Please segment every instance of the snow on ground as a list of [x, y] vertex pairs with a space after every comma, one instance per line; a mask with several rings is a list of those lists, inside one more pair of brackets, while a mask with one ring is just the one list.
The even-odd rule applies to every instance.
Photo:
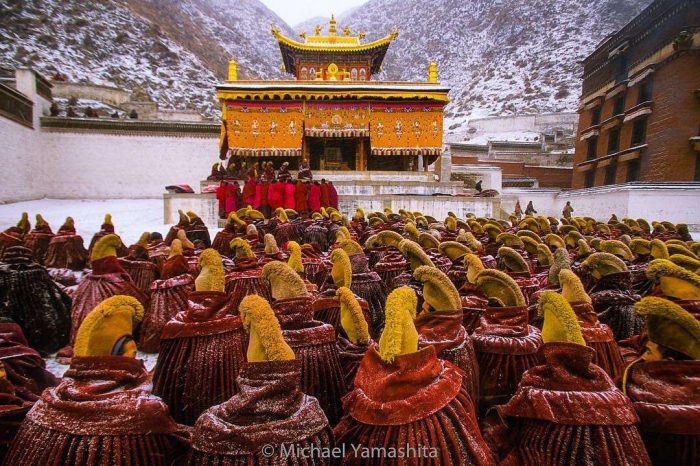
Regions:
[[490, 141], [526, 142], [538, 142], [540, 139], [540, 133], [531, 131], [524, 130], [522, 131], [490, 132], [481, 133], [471, 137], [468, 136], [464, 141], [473, 144], [485, 145]]
[[157, 231], [165, 235], [170, 226], [163, 224], [163, 199], [142, 199], [80, 200], [43, 199], [39, 200], [0, 205], [0, 232], [16, 224], [20, 218], [22, 212], [28, 212], [33, 226], [35, 222], [34, 215], [39, 212], [50, 224], [55, 233], [69, 215], [75, 220], [76, 230], [83, 238], [87, 247], [92, 237], [100, 228], [106, 213], [111, 213], [115, 231], [126, 245], [134, 244], [144, 231]]

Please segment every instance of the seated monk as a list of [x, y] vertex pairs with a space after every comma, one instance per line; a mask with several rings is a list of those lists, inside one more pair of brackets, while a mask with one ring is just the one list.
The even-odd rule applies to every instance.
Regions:
[[278, 244], [284, 244], [290, 241], [301, 241], [303, 236], [303, 228], [300, 219], [290, 220], [285, 209], [279, 207], [276, 211], [276, 219], [274, 222], [274, 229], [272, 232]]
[[148, 297], [138, 289], [130, 277], [122, 267], [117, 259], [117, 250], [123, 242], [117, 235], [111, 234], [102, 238], [95, 244], [91, 258], [92, 271], [83, 278], [74, 294], [71, 315], [72, 324], [71, 331], [71, 343], [75, 340], [79, 328], [85, 318], [99, 303], [112, 296], [119, 295], [126, 295], [134, 297], [143, 305], [147, 304]]
[[[313, 303], [314, 319], [330, 324], [339, 332], [341, 329], [340, 321], [341, 317], [341, 306], [336, 292], [341, 286], [352, 290], [352, 270], [349, 259], [344, 250], [338, 249], [333, 252], [331, 259], [333, 264], [330, 276], [332, 280], [332, 284], [326, 283], [326, 288], [318, 295]], [[358, 302], [367, 322], [371, 322], [371, 313], [367, 301], [359, 297], [353, 293]], [[293, 266], [293, 264], [290, 257], [290, 266]]]
[[16, 226], [11, 227], [0, 233], [0, 257], [6, 249], [13, 246], [19, 246], [23, 244], [23, 240], [26, 234], [29, 233], [31, 226], [29, 222], [27, 213], [23, 212], [20, 220]]
[[56, 386], [56, 379], [46, 368], [46, 363], [39, 353], [30, 347], [20, 327], [12, 323], [0, 323], [0, 357], [4, 370], [4, 378], [12, 384], [15, 396], [32, 403], [38, 400], [45, 388]]
[[269, 300], [271, 297], [268, 289], [260, 278], [262, 267], [256, 255], [251, 248], [250, 244], [243, 238], [236, 238], [230, 242], [230, 247], [233, 254], [234, 268], [229, 271], [226, 275], [226, 291], [234, 309], [238, 306], [244, 297], [251, 294], [256, 294]]
[[[104, 218], [104, 220], [99, 231], [93, 235], [88, 248], [88, 257], [91, 257], [94, 247], [99, 240], [104, 237], [111, 234], [115, 234], [115, 229], [112, 220], [111, 214], [107, 213]], [[122, 256], [126, 255], [127, 251], [126, 247], [121, 243], [117, 251], [117, 256], [121, 257]]]
[[88, 256], [88, 252], [84, 247], [83, 238], [75, 232], [74, 220], [70, 217], [67, 217], [65, 222], [60, 228], [56, 235], [51, 239], [46, 254], [44, 264], [47, 268], [62, 269], [67, 269], [75, 271], [82, 270], [86, 265]]
[[540, 287], [540, 283], [537, 278], [533, 278], [530, 272], [530, 267], [526, 260], [519, 251], [510, 247], [504, 246], [498, 248], [497, 257], [501, 270], [505, 271], [508, 275], [512, 277], [521, 290], [525, 298], [526, 304], [530, 303], [531, 297]]
[[[336, 287], [347, 286], [360, 298], [367, 302], [371, 318], [369, 322], [371, 335], [379, 335], [384, 325], [383, 320], [383, 305], [388, 291], [377, 273], [369, 270], [364, 252], [359, 244], [351, 240], [345, 240], [340, 243], [339, 248], [335, 249], [330, 257], [332, 263], [331, 276]], [[347, 283], [347, 264], [350, 264], [350, 284]]]
[[284, 338], [294, 351], [301, 364], [302, 381], [301, 386], [303, 392], [317, 398], [331, 425], [335, 425], [342, 414], [341, 398], [347, 391], [340, 365], [336, 344], [336, 332], [333, 326], [314, 320], [312, 305], [313, 299], [302, 279], [286, 263], [275, 261], [266, 264], [261, 273], [261, 279], [269, 287], [274, 311], [282, 326]]
[[636, 304], [635, 309], [639, 314], [646, 317], [646, 351], [641, 357], [628, 366], [622, 379], [622, 389], [631, 400], [640, 420], [639, 429], [653, 464], [686, 466], [695, 465], [700, 457], [700, 322], [676, 303], [657, 297], [646, 297]]
[[[205, 411], [196, 422], [192, 440], [192, 448], [187, 462], [189, 466], [248, 464], [331, 464], [322, 459], [297, 457], [294, 453], [285, 456], [283, 448], [293, 451], [299, 448], [331, 448], [333, 444], [333, 434], [325, 415], [316, 399], [304, 393], [301, 385], [303, 369], [293, 350], [283, 339], [281, 329], [269, 304], [259, 296], [246, 296], [239, 309], [243, 324], [250, 336], [247, 353], [247, 362], [243, 367], [236, 381], [240, 391], [228, 400]], [[270, 455], [269, 447], [273, 447]]]
[[476, 284], [476, 278], [485, 268], [480, 258], [476, 254], [470, 253], [464, 256], [463, 260], [465, 271], [465, 282], [459, 290], [463, 317], [463, 326], [468, 333], [472, 334], [479, 325], [481, 316], [488, 306], [488, 299]]
[[14, 246], [7, 249], [1, 259], [0, 276], [0, 321], [17, 323], [27, 337], [30, 346], [45, 356], [68, 344], [71, 324], [71, 300], [50, 277], [45, 269], [35, 262], [30, 250], [21, 246]]
[[314, 284], [319, 289], [325, 284], [329, 274], [329, 268], [326, 263], [310, 244], [301, 246], [295, 241], [290, 241], [286, 243], [286, 249], [289, 255], [288, 264], [304, 279]]
[[233, 239], [237, 237], [243, 237], [246, 233], [247, 223], [239, 218], [235, 211], [228, 214], [226, 223], [223, 230], [219, 231], [216, 235], [212, 243], [212, 248], [218, 251], [223, 256], [231, 257], [232, 253], [230, 249], [230, 244]]
[[481, 436], [471, 399], [463, 388], [461, 371], [450, 363], [437, 358], [435, 347], [431, 346], [418, 350], [418, 334], [413, 324], [417, 303], [415, 292], [406, 286], [393, 290], [386, 302], [386, 326], [378, 345], [370, 346], [361, 363], [356, 375], [354, 388], [343, 400], [346, 415], [334, 429], [337, 445], [344, 448], [345, 455], [339, 464], [368, 465], [377, 464], [377, 459], [369, 455], [363, 456], [362, 452], [372, 448], [403, 449], [408, 458], [405, 463], [426, 464], [463, 464], [486, 465], [492, 464], [491, 455]]
[[445, 274], [436, 268], [421, 265], [414, 273], [414, 277], [423, 283], [423, 296], [424, 302], [421, 311], [415, 320], [414, 324], [419, 335], [419, 348], [430, 345], [434, 346], [439, 358], [450, 362], [464, 371], [463, 384], [476, 406], [479, 398], [479, 370], [473, 345], [466, 331], [462, 325], [462, 315], [461, 300], [456, 288]]
[[23, 237], [23, 246], [24, 246], [31, 250], [37, 263], [43, 265], [50, 242], [54, 235], [49, 224], [43, 218], [40, 214], [36, 214], [36, 223], [33, 229]]
[[33, 403], [25, 400], [18, 396], [12, 382], [7, 379], [3, 362], [0, 362], [0, 462], [4, 459], [11, 443], [15, 436], [26, 415]]
[[662, 296], [674, 302], [693, 315], [696, 319], [700, 319], [700, 277], [697, 273], [691, 272], [676, 264], [668, 260], [658, 259], [651, 261], [646, 270], [646, 274], [650, 281], [654, 284], [653, 295]]
[[638, 334], [642, 331], [644, 322], [634, 311], [633, 305], [641, 298], [632, 291], [630, 274], [625, 263], [613, 254], [607, 253], [594, 253], [581, 263], [582, 267], [588, 271], [594, 281], [594, 285], [589, 291], [593, 307], [600, 321], [611, 328], [617, 341], [624, 340]]
[[185, 311], [188, 306], [188, 295], [194, 291], [194, 278], [189, 272], [188, 265], [183, 255], [182, 244], [178, 238], [171, 243], [170, 254], [163, 266], [160, 279], [155, 281], [151, 284], [149, 306], [145, 313], [140, 330], [139, 348], [142, 352], [154, 353], [159, 352], [160, 336], [164, 326], [180, 312]]
[[[377, 233], [366, 239], [365, 246], [369, 251], [368, 256], [370, 268], [378, 274], [389, 291], [393, 288], [394, 279], [408, 270], [408, 262], [398, 248], [398, 245], [403, 239], [399, 233], [389, 230], [385, 230]], [[364, 211], [362, 215], [364, 218]]]
[[132, 337], [134, 327], [143, 314], [143, 307], [136, 299], [126, 296], [114, 296], [99, 304], [82, 323], [75, 340], [75, 354], [70, 367], [59, 386], [46, 390], [27, 415], [5, 458], [6, 465], [46, 465], [97, 466], [105, 464], [107, 458], [112, 465], [169, 465], [177, 458], [184, 439], [183, 431], [168, 414], [168, 407], [159, 399], [150, 394], [150, 379], [142, 361], [135, 359], [136, 346]]
[[593, 356], [592, 363], [603, 369], [614, 381], [619, 377], [624, 369], [624, 363], [621, 356], [620, 351], [611, 329], [607, 325], [600, 323], [591, 303], [591, 299], [586, 293], [580, 279], [570, 269], [562, 269], [559, 274], [559, 282], [561, 286], [561, 293], [571, 306], [575, 313], [584, 339], [587, 346], [596, 350]]
[[160, 271], [159, 267], [150, 260], [148, 252], [148, 245], [150, 238], [150, 232], [144, 232], [139, 239], [137, 243], [128, 248], [127, 255], [118, 259], [121, 265], [130, 276], [135, 285], [146, 295], [150, 295], [150, 288], [152, 283], [159, 277]]
[[189, 295], [187, 307], [164, 326], [161, 334], [160, 350], [153, 375], [153, 392], [162, 398], [168, 405], [174, 418], [183, 424], [192, 425], [205, 410], [230, 398], [237, 391], [235, 381], [244, 361], [244, 338], [241, 321], [234, 307], [224, 291], [224, 269], [220, 255], [214, 249], [207, 249], [199, 256], [201, 271], [195, 282], [196, 291]]
[[207, 227], [203, 220], [193, 211], [189, 211], [185, 214], [189, 217], [189, 225], [185, 228], [187, 236], [193, 243], [200, 239], [204, 244], [204, 248], [209, 248], [211, 245], [211, 238]]
[[479, 365], [480, 379], [479, 383], [480, 391], [479, 409], [483, 414], [489, 407], [507, 402], [515, 391], [523, 373], [539, 363], [537, 352], [542, 343], [540, 331], [528, 324], [528, 312], [522, 292], [513, 279], [503, 272], [497, 270], [487, 269], [480, 272], [476, 279], [476, 284], [489, 299], [489, 305], [481, 317], [480, 324], [471, 336]]
[[172, 226], [169, 230], [166, 236], [164, 241], [165, 245], [170, 246], [171, 242], [176, 238], [178, 238], [178, 234], [180, 230], [184, 230], [186, 234], [190, 226], [190, 220], [183, 210], [178, 210], [178, 223]]
[[630, 402], [603, 370], [591, 362], [595, 350], [586, 346], [574, 312], [564, 297], [553, 291], [547, 291], [539, 298], [540, 313], [544, 315], [542, 338], [545, 343], [540, 350], [544, 363], [526, 371], [513, 397], [505, 404], [497, 406], [489, 412], [484, 431], [485, 436], [499, 457], [501, 464], [551, 466], [589, 464], [613, 466], [622, 465], [651, 465], [636, 424], [638, 419]]

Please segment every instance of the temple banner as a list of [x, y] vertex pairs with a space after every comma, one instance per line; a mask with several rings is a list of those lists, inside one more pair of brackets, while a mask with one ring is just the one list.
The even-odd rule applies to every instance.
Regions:
[[259, 103], [226, 101], [225, 121], [229, 154], [239, 156], [300, 156], [303, 136], [303, 107], [301, 103], [292, 102], [278, 103]]
[[440, 154], [442, 149], [442, 117], [443, 105], [436, 104], [372, 103], [371, 108], [370, 119], [372, 155], [428, 155], [435, 156]]
[[305, 135], [312, 137], [349, 138], [369, 136], [369, 123], [370, 107], [369, 103], [345, 102], [319, 103], [306, 103], [305, 110]]

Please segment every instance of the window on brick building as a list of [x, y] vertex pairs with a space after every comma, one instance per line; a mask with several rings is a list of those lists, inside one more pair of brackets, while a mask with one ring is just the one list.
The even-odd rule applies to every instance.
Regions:
[[608, 166], [607, 166], [605, 170], [605, 173], [604, 184], [607, 185], [615, 184], [616, 177], [617, 165], [616, 164], [612, 164]]
[[587, 160], [592, 160], [596, 158], [597, 156], [597, 150], [598, 138], [599, 137], [595, 136], [589, 138], [587, 144]]
[[584, 186], [585, 188], [589, 188], [593, 187], [594, 183], [595, 175], [595, 170], [588, 170], [590, 171], [586, 172], [584, 182]]
[[610, 130], [608, 139], [608, 143], [607, 154], [611, 154], [619, 151], [620, 133], [620, 128], [615, 128]]
[[632, 147], [644, 144], [645, 142], [646, 136], [647, 118], [639, 118], [634, 121], [632, 132], [631, 147]]
[[640, 176], [640, 160], [636, 159], [629, 162], [628, 163], [626, 181], [629, 182], [638, 181]]
[[591, 119], [591, 125], [589, 126], [594, 126], [599, 124], [600, 123], [601, 111], [601, 106], [598, 106], [592, 110]]
[[639, 90], [638, 103], [648, 102], [652, 100], [652, 78], [647, 78], [639, 84]]
[[614, 102], [613, 103], [613, 115], [618, 115], [624, 113], [625, 107], [625, 95], [623, 92], [622, 94], [615, 98]]

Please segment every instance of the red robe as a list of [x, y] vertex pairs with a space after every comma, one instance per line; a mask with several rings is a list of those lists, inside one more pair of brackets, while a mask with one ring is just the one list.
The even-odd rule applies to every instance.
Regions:
[[182, 423], [192, 425], [205, 410], [230, 398], [236, 391], [235, 380], [245, 359], [247, 343], [240, 317], [236, 315], [236, 310], [223, 292], [194, 292], [189, 295], [187, 309], [177, 315], [164, 326], [161, 334], [160, 352], [153, 376], [153, 393], [162, 397], [169, 407], [173, 418]]
[[320, 186], [320, 198], [321, 206], [325, 207], [329, 207], [330, 205], [330, 201], [328, 184], [326, 183], [321, 183]]
[[296, 210], [296, 204], [295, 200], [296, 186], [291, 183], [284, 183], [284, 194], [283, 207], [286, 209], [291, 209]]
[[276, 208], [283, 207], [284, 201], [284, 183], [278, 181], [274, 181], [269, 185], [268, 198], [270, 208], [274, 211]]
[[636, 426], [638, 419], [629, 400], [614, 384], [602, 369], [591, 363], [595, 350], [573, 343], [547, 343], [540, 349], [545, 364], [531, 368], [524, 374], [516, 392], [510, 401], [490, 412], [484, 431], [486, 437], [499, 455], [503, 465], [542, 466], [559, 466], [585, 464], [608, 466], [646, 466], [651, 464]]
[[148, 297], [140, 290], [136, 286], [130, 277], [121, 266], [116, 257], [109, 256], [92, 262], [92, 272], [83, 278], [75, 292], [71, 312], [72, 325], [71, 330], [71, 344], [74, 340], [81, 324], [87, 315], [98, 305], [107, 298], [117, 295], [125, 295], [132, 296], [141, 302], [146, 308], [148, 304]]
[[311, 184], [309, 189], [308, 198], [308, 210], [314, 212], [319, 211], [322, 205], [321, 198], [321, 187], [317, 184]]
[[328, 183], [328, 191], [330, 206], [336, 209], [338, 209], [338, 195], [337, 191], [335, 187], [332, 183]]
[[628, 370], [625, 389], [627, 395], [632, 401], [636, 412], [640, 419], [639, 428], [648, 452], [654, 464], [665, 464], [683, 466], [697, 465], [700, 457], [700, 361], [682, 361], [665, 360], [650, 362], [639, 362], [631, 366]]
[[42, 464], [63, 465], [98, 466], [108, 463], [113, 466], [170, 466], [182, 449], [186, 435], [169, 415], [168, 408], [161, 400], [150, 393], [150, 378], [140, 360], [118, 356], [94, 356], [90, 357], [75, 357], [61, 384], [57, 387], [46, 390], [28, 414], [7, 455], [5, 464], [18, 465], [38, 465]]
[[299, 182], [293, 187], [295, 188], [294, 197], [296, 209], [299, 212], [309, 211], [308, 200], [308, 194], [309, 188], [306, 183]]
[[238, 194], [234, 186], [230, 183], [225, 183], [216, 189], [216, 195], [217, 197], [219, 214], [221, 218], [225, 218], [229, 213], [238, 210], [237, 200]]
[[[302, 375], [302, 364], [298, 359], [289, 361], [265, 361], [245, 364], [237, 380], [240, 392], [228, 400], [205, 411], [196, 423], [193, 435], [191, 452], [187, 464], [193, 466], [248, 464], [266, 465], [279, 464], [293, 464], [301, 466], [331, 464], [330, 460], [326, 461], [310, 454], [308, 458], [294, 457], [294, 461], [282, 454], [281, 446], [300, 448], [332, 448], [333, 436], [327, 420], [316, 399], [304, 393], [300, 386]], [[274, 451], [261, 450], [268, 445], [275, 446]]]
[[243, 201], [245, 205], [240, 207], [245, 207], [249, 205], [254, 206], [255, 204], [256, 189], [257, 183], [254, 179], [250, 179], [244, 185], [242, 193]]
[[[334, 429], [337, 446], [345, 446], [345, 456], [339, 464], [375, 465], [404, 464], [465, 464], [488, 465], [493, 464], [490, 453], [481, 435], [476, 419], [473, 404], [462, 386], [462, 372], [450, 363], [437, 358], [434, 346], [428, 346], [415, 353], [399, 356], [391, 363], [387, 363], [380, 358], [375, 346], [371, 346], [367, 351], [357, 372], [354, 389], [342, 400], [346, 415]], [[363, 458], [355, 455], [352, 445], [362, 448], [415, 448], [413, 455], [406, 449], [410, 457], [398, 462], [391, 458]], [[438, 457], [419, 456], [421, 449], [428, 449]]]

